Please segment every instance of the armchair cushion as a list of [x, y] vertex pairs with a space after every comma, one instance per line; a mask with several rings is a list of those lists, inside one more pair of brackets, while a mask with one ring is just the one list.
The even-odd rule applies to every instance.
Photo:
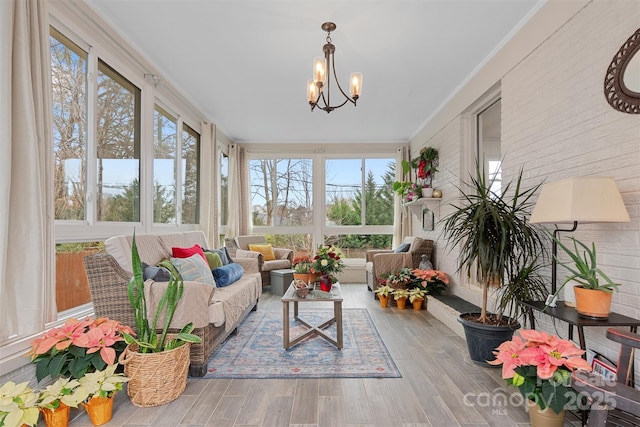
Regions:
[[250, 251], [255, 251], [261, 253], [264, 257], [264, 261], [271, 261], [276, 259], [273, 248], [271, 244], [249, 244], [248, 247]]
[[243, 268], [240, 264], [233, 263], [214, 269], [212, 273], [218, 287], [224, 287], [229, 285], [239, 280], [243, 276], [244, 272]]
[[397, 247], [393, 252], [395, 253], [399, 253], [408, 252], [411, 245], [408, 243], [403, 243]]
[[213, 287], [217, 286], [216, 285], [213, 275], [207, 263], [202, 258], [199, 254], [195, 254], [187, 258], [177, 258], [173, 257], [169, 260], [176, 268], [184, 281], [191, 281], [203, 283]]

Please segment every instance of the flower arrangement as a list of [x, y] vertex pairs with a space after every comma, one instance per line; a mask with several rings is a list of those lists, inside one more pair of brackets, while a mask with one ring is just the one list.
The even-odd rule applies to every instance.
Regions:
[[292, 264], [295, 272], [301, 274], [309, 274], [313, 261], [309, 255], [305, 254], [294, 258]]
[[53, 410], [59, 408], [61, 403], [70, 407], [77, 408], [81, 402], [85, 400], [88, 396], [86, 389], [80, 387], [80, 382], [75, 379], [60, 377], [54, 383], [47, 386], [40, 394], [38, 401], [38, 407]]
[[342, 254], [339, 249], [333, 246], [325, 246], [318, 249], [313, 259], [311, 266], [313, 272], [319, 273], [323, 275], [327, 275], [334, 278], [334, 275], [340, 272], [344, 269], [345, 265], [342, 259]]
[[416, 280], [415, 284], [425, 290], [429, 295], [441, 295], [443, 291], [447, 288], [449, 281], [447, 274], [439, 270], [429, 270], [413, 269], [412, 274]]
[[507, 380], [508, 384], [513, 385], [519, 389], [524, 398], [535, 402], [543, 410], [548, 406], [556, 413], [560, 413], [570, 401], [576, 402], [576, 393], [570, 386], [570, 379], [571, 371], [578, 369], [591, 370], [590, 366], [581, 356], [585, 351], [580, 349], [572, 342], [547, 333], [543, 331], [529, 330], [522, 330], [518, 332], [522, 338], [515, 336], [512, 340], [502, 343], [494, 352], [496, 360], [487, 362], [494, 365], [502, 365], [502, 377]]
[[87, 398], [91, 398], [95, 396], [106, 398], [111, 397], [118, 391], [122, 390], [123, 384], [130, 380], [124, 374], [116, 373], [117, 364], [107, 366], [104, 370], [88, 373], [83, 377], [79, 379], [80, 388], [84, 389], [87, 395]]
[[31, 350], [28, 354], [36, 367], [36, 377], [39, 382], [48, 375], [54, 380], [59, 376], [81, 379], [87, 372], [104, 369], [108, 365], [114, 364], [117, 357], [124, 349], [126, 345], [122, 333], [135, 334], [130, 327], [122, 325], [117, 321], [104, 318], [93, 319], [87, 318], [81, 320], [73, 318], [66, 321], [64, 325], [52, 329], [33, 341]]
[[28, 387], [28, 382], [17, 384], [11, 381], [0, 386], [0, 426], [9, 427], [17, 427], [25, 424], [30, 426], [34, 426], [38, 423], [39, 413], [37, 405], [38, 397], [38, 393]]

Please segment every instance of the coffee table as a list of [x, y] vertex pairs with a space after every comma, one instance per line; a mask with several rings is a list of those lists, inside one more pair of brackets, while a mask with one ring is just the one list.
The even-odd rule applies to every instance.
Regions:
[[[298, 343], [305, 338], [312, 335], [319, 336], [338, 348], [342, 350], [343, 344], [342, 298], [339, 283], [335, 283], [332, 288], [330, 294], [324, 293], [318, 290], [312, 290], [304, 299], [297, 296], [295, 287], [291, 284], [285, 293], [281, 300], [283, 304], [283, 344], [285, 351]], [[299, 317], [299, 303], [322, 303], [325, 302], [332, 302], [334, 310], [333, 317], [316, 326], [312, 325]], [[293, 303], [294, 320], [309, 329], [291, 340], [290, 338], [290, 303]], [[334, 323], [336, 324], [336, 337], [335, 339], [326, 334], [323, 330]]]

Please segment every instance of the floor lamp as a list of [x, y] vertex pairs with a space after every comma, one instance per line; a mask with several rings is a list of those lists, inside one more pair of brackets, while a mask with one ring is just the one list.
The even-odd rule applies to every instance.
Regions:
[[[551, 295], [555, 295], [557, 288], [557, 239], [560, 232], [572, 232], [576, 230], [579, 223], [604, 223], [629, 222], [630, 219], [619, 191], [613, 178], [600, 176], [585, 176], [581, 177], [573, 177], [549, 183], [543, 185], [539, 196], [530, 219], [531, 223], [545, 223], [556, 224], [553, 233], [551, 275]], [[562, 229], [557, 226], [561, 224], [569, 224], [566, 228]]]

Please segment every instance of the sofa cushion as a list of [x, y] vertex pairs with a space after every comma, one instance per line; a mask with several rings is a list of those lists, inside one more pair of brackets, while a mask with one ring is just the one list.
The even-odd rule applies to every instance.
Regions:
[[287, 259], [283, 260], [279, 260], [265, 261], [262, 267], [262, 271], [269, 271], [281, 269], [290, 269], [291, 267], [291, 262]]
[[408, 252], [414, 253], [412, 252], [417, 252], [421, 246], [424, 240], [425, 239], [423, 239], [419, 237], [413, 237], [413, 241], [412, 241]]
[[403, 243], [401, 244], [392, 252], [397, 253], [408, 252], [411, 245], [408, 243]]
[[260, 252], [264, 257], [264, 261], [271, 261], [276, 259], [274, 254], [272, 245], [270, 244], [249, 244], [248, 246], [250, 251]]
[[223, 266], [223, 264], [218, 253], [214, 253], [210, 251], [205, 251], [204, 253], [210, 268], [212, 271], [217, 268]]
[[233, 262], [230, 257], [226, 248], [224, 246], [223, 248], [217, 249], [205, 249], [205, 251], [207, 251], [218, 254], [219, 257], [222, 262], [223, 266], [229, 264]]
[[215, 287], [216, 284], [210, 269], [206, 261], [204, 261], [200, 255], [196, 254], [186, 258], [178, 258], [172, 257], [170, 260], [177, 270], [184, 281], [191, 281], [200, 282]]
[[172, 247], [172, 256], [176, 258], [187, 258], [195, 254], [200, 255], [204, 261], [208, 261], [201, 246], [196, 244], [188, 248], [184, 247]]
[[232, 284], [240, 279], [244, 273], [244, 269], [240, 264], [233, 263], [214, 269], [212, 273], [218, 287], [223, 287]]

